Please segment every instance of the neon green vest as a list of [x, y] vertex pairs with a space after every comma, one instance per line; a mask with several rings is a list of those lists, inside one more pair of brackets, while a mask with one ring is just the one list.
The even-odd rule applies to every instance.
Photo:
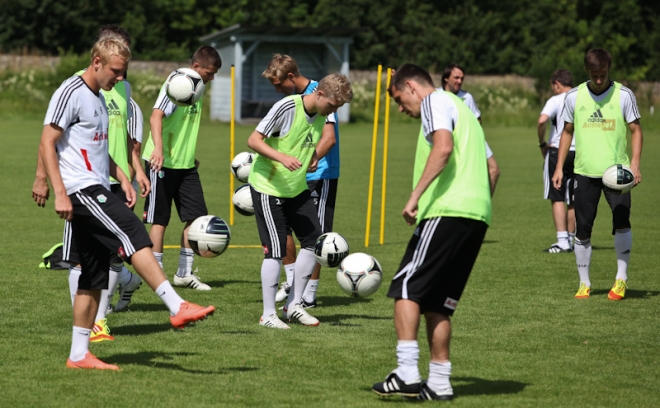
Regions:
[[590, 177], [602, 177], [606, 168], [614, 164], [620, 164], [629, 165], [629, 159], [627, 155], [626, 125], [620, 105], [620, 93], [621, 85], [613, 81], [613, 86], [604, 100], [597, 104], [591, 96], [585, 83], [579, 84], [574, 112], [575, 162], [575, 173]]
[[286, 98], [295, 100], [295, 114], [292, 126], [288, 134], [281, 137], [269, 137], [264, 140], [270, 147], [289, 156], [295, 157], [302, 163], [302, 167], [292, 172], [284, 167], [281, 163], [257, 155], [252, 165], [248, 181], [257, 191], [277, 197], [288, 198], [295, 197], [307, 189], [306, 176], [307, 169], [321, 135], [326, 118], [318, 114], [312, 125], [307, 122], [301, 95], [293, 95]]
[[[492, 212], [484, 134], [481, 126], [474, 115], [460, 98], [449, 92], [443, 93], [452, 99], [458, 110], [458, 120], [452, 133], [454, 146], [446, 166], [440, 174], [429, 186], [419, 200], [417, 222], [430, 218], [446, 216], [473, 219], [490, 224]], [[419, 134], [414, 171], [413, 188], [417, 185], [428, 160], [432, 147], [427, 141], [422, 127]]]
[[[120, 81], [109, 91], [101, 90], [104, 97], [108, 113], [109, 120], [108, 137], [108, 145], [109, 153], [114, 162], [120, 167], [126, 176], [130, 179], [129, 166], [128, 139], [127, 123], [128, 119], [128, 101], [125, 81]], [[119, 182], [110, 176], [110, 182], [115, 184]], [[77, 71], [75, 75], [82, 75], [86, 70]]]
[[[162, 132], [163, 154], [164, 158], [163, 167], [173, 169], [190, 169], [195, 167], [195, 155], [196, 145], [201, 118], [202, 106], [202, 97], [196, 104], [185, 107], [179, 105], [171, 115], [163, 119], [162, 128]], [[143, 151], [143, 158], [149, 160], [154, 148], [154, 144], [150, 131], [149, 137]], [[161, 89], [159, 98], [165, 93], [165, 83]]]

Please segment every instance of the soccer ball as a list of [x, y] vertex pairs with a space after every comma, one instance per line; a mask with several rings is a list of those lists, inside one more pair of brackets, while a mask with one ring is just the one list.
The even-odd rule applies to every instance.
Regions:
[[179, 106], [191, 106], [198, 102], [201, 98], [205, 89], [205, 85], [200, 75], [192, 69], [188, 68], [180, 68], [171, 73], [166, 82], [166, 94], [173, 103]]
[[231, 169], [232, 173], [239, 181], [244, 183], [247, 182], [249, 176], [252, 163], [254, 159], [254, 154], [249, 152], [241, 152], [234, 157], [231, 164]]
[[249, 184], [243, 184], [235, 190], [232, 200], [234, 207], [238, 213], [245, 216], [249, 216], [254, 215], [254, 211], [253, 202], [252, 198]]
[[229, 244], [231, 237], [230, 229], [224, 220], [218, 217], [211, 215], [207, 215], [196, 218], [191, 225], [188, 232], [188, 241], [191, 247], [196, 254], [202, 257], [211, 258], [218, 256], [226, 250]]
[[382, 269], [378, 261], [373, 257], [364, 253], [353, 253], [345, 258], [341, 263], [336, 275], [339, 285], [343, 291], [352, 296], [357, 297], [368, 297], [378, 290], [382, 281]]
[[319, 236], [315, 244], [314, 251], [317, 261], [322, 265], [326, 267], [337, 267], [341, 262], [349, 253], [349, 247], [347, 242], [340, 234], [333, 232], [329, 232]]
[[615, 164], [606, 169], [602, 177], [602, 182], [604, 186], [613, 192], [620, 194], [624, 194], [630, 191], [634, 186], [634, 176], [630, 168], [621, 164]]

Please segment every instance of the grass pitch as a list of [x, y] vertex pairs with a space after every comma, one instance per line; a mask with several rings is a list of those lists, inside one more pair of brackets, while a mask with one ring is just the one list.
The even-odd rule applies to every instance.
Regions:
[[[54, 214], [52, 197], [44, 210], [30, 200], [41, 120], [4, 120], [0, 135], [4, 148], [0, 154], [3, 178], [0, 210], [3, 263], [0, 293], [0, 349], [4, 379], [0, 391], [2, 406], [154, 406], [375, 407], [407, 402], [400, 399], [379, 399], [369, 388], [396, 366], [392, 302], [384, 295], [413, 229], [399, 215], [411, 189], [412, 167], [418, 124], [404, 121], [391, 124], [384, 245], [378, 245], [381, 163], [377, 167], [370, 248], [364, 247], [371, 136], [370, 124], [341, 126], [342, 174], [339, 185], [335, 230], [345, 236], [353, 252], [364, 251], [376, 256], [385, 270], [384, 284], [373, 297], [362, 300], [347, 297], [340, 291], [331, 268], [323, 269], [318, 299], [320, 307], [311, 312], [322, 321], [317, 329], [294, 325], [290, 331], [270, 330], [257, 325], [261, 310], [260, 249], [233, 247], [216, 259], [195, 259], [201, 277], [214, 288], [209, 293], [180, 289], [182, 297], [201, 304], [214, 304], [218, 309], [215, 316], [181, 332], [171, 329], [166, 308], [145, 285], [135, 293], [130, 312], [108, 316], [115, 341], [91, 345], [91, 350], [104, 361], [120, 365], [122, 372], [92, 372], [65, 369], [71, 338], [71, 310], [66, 272], [37, 269], [40, 255], [62, 238], [62, 221]], [[540, 252], [555, 241], [550, 204], [542, 199], [542, 160], [536, 145], [535, 128], [486, 128], [486, 134], [503, 172], [494, 199], [493, 222], [453, 322], [452, 361], [454, 368], [452, 380], [457, 397], [450, 405], [459, 407], [617, 406], [660, 407], [657, 336], [660, 319], [658, 234], [660, 222], [656, 209], [660, 179], [660, 144], [656, 133], [647, 132], [642, 162], [643, 184], [633, 191], [632, 221], [634, 240], [626, 299], [618, 302], [607, 301], [607, 292], [614, 281], [616, 267], [609, 211], [603, 199], [593, 235], [592, 298], [584, 301], [572, 299], [579, 283], [573, 254], [545, 254]], [[198, 146], [200, 172], [210, 213], [229, 219], [229, 142], [227, 125], [205, 122], [202, 127]], [[248, 246], [259, 243], [254, 219], [235, 214], [231, 244]], [[164, 259], [166, 274], [171, 278], [177, 268], [178, 249], [167, 249]], [[166, 236], [166, 244], [177, 245], [181, 228], [175, 215]], [[247, 150], [245, 142], [251, 127], [238, 127], [236, 151]], [[428, 370], [428, 354], [422, 334], [420, 368], [424, 376]]]

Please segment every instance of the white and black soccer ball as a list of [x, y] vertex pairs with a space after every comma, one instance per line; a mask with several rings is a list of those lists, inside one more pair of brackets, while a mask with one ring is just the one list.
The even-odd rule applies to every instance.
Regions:
[[602, 177], [602, 182], [605, 187], [619, 194], [624, 194], [630, 191], [634, 186], [634, 176], [630, 168], [621, 164], [615, 164], [606, 169]]
[[254, 215], [254, 211], [253, 202], [252, 198], [249, 184], [243, 184], [235, 190], [232, 200], [235, 210], [240, 214], [246, 216], [250, 216]]
[[343, 291], [352, 296], [357, 297], [367, 297], [375, 293], [380, 287], [382, 280], [382, 269], [378, 261], [373, 257], [365, 253], [353, 253], [344, 258], [340, 265], [336, 275], [338, 284]]
[[211, 215], [207, 215], [196, 218], [191, 225], [188, 232], [188, 241], [191, 247], [196, 254], [202, 257], [209, 258], [217, 257], [225, 251], [230, 243], [231, 235], [229, 227], [225, 221], [218, 217]]
[[170, 74], [166, 82], [165, 92], [168, 97], [173, 103], [179, 106], [190, 106], [198, 102], [202, 97], [205, 87], [204, 82], [199, 74], [191, 68], [179, 68]]
[[326, 267], [337, 267], [341, 262], [349, 253], [349, 246], [344, 237], [337, 233], [333, 232], [330, 232], [320, 235], [315, 244], [314, 251], [317, 261], [322, 265]]
[[234, 157], [231, 164], [231, 170], [236, 179], [244, 183], [248, 181], [249, 173], [250, 175], [251, 166], [254, 160], [254, 154], [249, 152], [241, 152]]

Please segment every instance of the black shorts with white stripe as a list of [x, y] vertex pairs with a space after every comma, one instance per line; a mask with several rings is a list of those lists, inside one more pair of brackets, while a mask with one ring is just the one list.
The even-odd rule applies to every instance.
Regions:
[[334, 213], [337, 193], [338, 179], [320, 179], [318, 180], [308, 180], [307, 184], [311, 192], [312, 198], [317, 209], [317, 214], [323, 233], [332, 231], [334, 218]]
[[593, 178], [578, 174], [575, 178], [574, 184], [575, 194], [576, 237], [582, 240], [591, 239], [593, 225], [595, 220], [602, 190], [612, 212], [612, 235], [614, 235], [616, 229], [627, 229], [631, 227], [630, 219], [631, 201], [631, 193], [618, 194], [607, 189], [603, 186], [602, 179], [597, 177]]
[[69, 195], [73, 206], [73, 217], [71, 223], [73, 238], [79, 254], [82, 272], [79, 281], [78, 288], [90, 290], [107, 289], [108, 283], [108, 273], [110, 262], [110, 253], [117, 254], [120, 258], [129, 263], [132, 255], [137, 251], [152, 244], [146, 230], [138, 218], [126, 205], [122, 200], [101, 185], [93, 185]]
[[258, 230], [264, 253], [265, 258], [282, 259], [286, 254], [286, 247], [287, 227], [291, 227], [300, 243], [302, 248], [313, 248], [317, 238], [322, 234], [321, 229], [314, 204], [309, 190], [305, 190], [297, 196], [292, 198], [284, 198], [272, 196], [258, 192], [250, 186]]
[[409, 243], [399, 268], [393, 279], [387, 296], [396, 299], [407, 299], [419, 304], [421, 312], [435, 312], [450, 316], [454, 313], [464, 289], [481, 246], [487, 229], [487, 224], [481, 221], [463, 218], [437, 217], [423, 220], [417, 227]]
[[560, 189], [554, 188], [551, 180], [554, 174], [557, 165], [558, 157], [558, 149], [551, 147], [549, 149], [544, 162], [544, 198], [556, 202], [564, 202], [568, 205], [572, 205], [574, 198], [573, 179], [574, 181], [574, 166], [575, 152], [569, 150], [563, 166], [563, 179]]

